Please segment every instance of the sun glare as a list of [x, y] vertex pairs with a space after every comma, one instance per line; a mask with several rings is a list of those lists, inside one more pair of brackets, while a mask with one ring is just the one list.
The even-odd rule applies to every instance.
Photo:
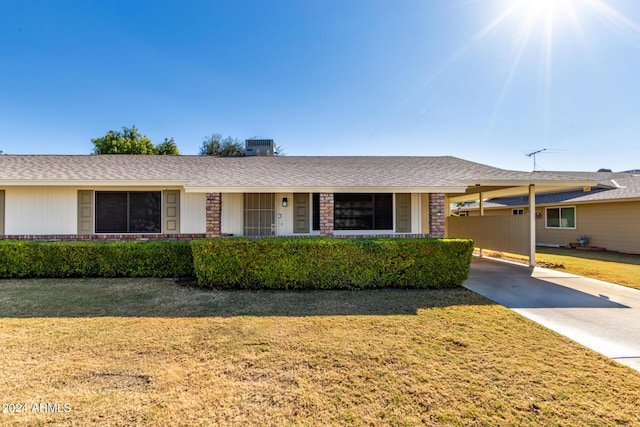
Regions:
[[625, 33], [635, 38], [640, 35], [640, 27], [634, 22], [610, 5], [608, 0], [503, 0], [502, 7], [491, 21], [486, 24], [474, 37], [474, 44], [491, 35], [508, 33], [511, 44], [511, 62], [487, 129], [489, 133], [525, 54], [533, 46], [537, 46], [539, 61], [539, 81], [542, 98], [545, 131], [549, 129], [551, 110], [552, 82], [554, 55], [554, 49], [559, 41], [574, 40], [587, 51], [591, 50], [588, 34], [591, 29], [588, 24], [594, 21], [585, 18], [597, 17], [598, 21], [608, 23], [612, 31]]
[[520, 3], [525, 15], [532, 19], [547, 19], [569, 13], [573, 12], [572, 11], [579, 2], [574, 0], [520, 0]]

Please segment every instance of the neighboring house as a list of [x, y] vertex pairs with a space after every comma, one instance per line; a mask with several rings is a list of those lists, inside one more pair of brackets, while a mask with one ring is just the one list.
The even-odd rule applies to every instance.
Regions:
[[115, 155], [2, 155], [0, 159], [0, 239], [188, 239], [197, 237], [240, 236], [380, 235], [445, 237], [449, 206], [448, 199], [453, 196], [470, 197], [476, 191], [506, 191], [524, 188], [566, 188], [597, 184], [591, 180], [554, 174], [536, 174], [505, 170], [452, 157], [305, 157], [283, 156], [229, 157]]
[[[587, 237], [588, 241], [582, 241], [582, 245], [599, 247], [615, 251], [630, 253], [640, 253], [640, 173], [634, 171], [617, 173], [609, 172], [554, 172], [578, 178], [597, 181], [597, 185], [583, 188], [561, 191], [556, 191], [536, 194], [536, 227], [537, 243], [542, 244], [562, 245], [577, 244], [579, 239]], [[483, 205], [484, 215], [520, 215], [529, 213], [528, 196], [520, 196], [485, 199]], [[475, 216], [479, 215], [479, 202], [452, 209], [454, 214]]]

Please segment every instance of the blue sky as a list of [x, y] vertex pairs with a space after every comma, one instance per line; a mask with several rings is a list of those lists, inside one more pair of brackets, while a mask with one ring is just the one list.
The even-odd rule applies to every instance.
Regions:
[[196, 154], [205, 136], [216, 132], [243, 140], [250, 137], [272, 138], [290, 155], [451, 155], [508, 169], [533, 170], [533, 160], [524, 154], [546, 148], [536, 159], [540, 170], [640, 169], [640, 2], [633, 0], [341, 0], [77, 1], [0, 0], [0, 149], [8, 154], [90, 154], [93, 139], [111, 130], [134, 125], [156, 143], [172, 136], [183, 154]]

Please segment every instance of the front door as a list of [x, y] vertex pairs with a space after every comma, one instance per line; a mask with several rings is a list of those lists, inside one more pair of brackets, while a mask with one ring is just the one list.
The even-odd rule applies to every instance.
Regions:
[[294, 233], [310, 233], [309, 224], [309, 219], [310, 215], [309, 210], [309, 193], [294, 193]]
[[407, 233], [411, 233], [411, 194], [407, 193], [398, 193], [395, 195], [396, 203], [396, 232]]

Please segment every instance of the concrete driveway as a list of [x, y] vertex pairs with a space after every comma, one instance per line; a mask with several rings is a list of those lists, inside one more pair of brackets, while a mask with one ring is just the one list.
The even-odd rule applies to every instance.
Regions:
[[640, 372], [640, 291], [609, 283], [542, 268], [533, 268], [507, 262], [474, 257], [469, 278], [463, 286], [585, 346]]

